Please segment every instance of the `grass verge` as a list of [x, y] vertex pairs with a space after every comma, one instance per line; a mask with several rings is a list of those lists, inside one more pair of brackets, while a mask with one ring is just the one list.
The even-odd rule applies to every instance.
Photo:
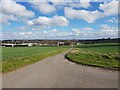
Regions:
[[10, 58], [6, 58], [8, 59], [2, 61], [2, 72], [5, 73], [15, 70], [26, 65], [28, 65], [34, 63], [43, 59], [47, 57], [49, 57], [60, 53], [68, 49], [69, 48], [60, 48], [58, 49], [54, 48], [57, 50], [51, 50], [50, 52], [48, 48], [48, 51], [41, 53], [37, 53], [32, 55], [31, 53], [31, 55], [27, 55], [19, 57], [18, 56], [13, 58], [12, 57], [10, 61]]
[[115, 54], [111, 53], [113, 54], [109, 53], [102, 53], [90, 51], [86, 51], [81, 49], [75, 49], [71, 51], [72, 52], [67, 53], [65, 57], [69, 60], [76, 63], [89, 66], [98, 67], [109, 69], [116, 70], [120, 70], [120, 65], [119, 67], [120, 59], [120, 54], [118, 53], [113, 53]]

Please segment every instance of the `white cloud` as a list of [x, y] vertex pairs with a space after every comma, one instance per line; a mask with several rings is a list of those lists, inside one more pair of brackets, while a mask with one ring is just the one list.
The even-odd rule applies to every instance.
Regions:
[[105, 36], [110, 37], [118, 37], [118, 30], [103, 30], [100, 32], [102, 36], [103, 34], [104, 38]]
[[80, 1], [82, 2], [73, 2], [67, 3], [69, 4], [65, 6], [70, 6], [74, 8], [82, 8], [80, 7], [84, 8], [88, 8], [92, 6], [91, 5], [89, 2], [84, 2]]
[[91, 31], [95, 29], [88, 27], [84, 27], [86, 28], [79, 28], [81, 29], [74, 28], [72, 29], [73, 33], [74, 34], [79, 35], [83, 33], [89, 33], [87, 32]]
[[109, 20], [106, 21], [108, 22], [115, 22], [111, 19]]
[[[77, 2], [107, 2], [112, 1], [114, 0], [31, 0], [29, 1], [40, 2], [47, 2], [45, 1], [50, 2], [74, 2], [72, 1]], [[114, 1], [119, 1], [120, 0], [116, 0]], [[16, 0], [14, 0], [14, 1], [15, 1]]]
[[29, 31], [30, 30], [35, 31], [39, 31], [45, 29], [47, 27], [39, 26], [35, 26], [26, 25], [22, 26], [19, 26], [13, 29], [16, 30], [20, 30], [23, 31], [21, 30], [25, 31], [23, 30]]
[[118, 14], [118, 1], [112, 0], [114, 1], [112, 1], [108, 3], [100, 4], [100, 7], [99, 8], [104, 11], [104, 14], [108, 16], [110, 15], [114, 15]]
[[58, 32], [58, 30], [54, 29], [53, 28], [52, 32]]
[[81, 7], [87, 8], [91, 7], [90, 3], [88, 2], [80, 2]]
[[32, 28], [31, 30], [36, 30], [36, 28]]
[[31, 21], [29, 21], [26, 23], [30, 26], [34, 25], [35, 24]]
[[43, 31], [44, 35], [45, 34], [49, 33], [47, 31]]
[[54, 6], [62, 6], [66, 5], [66, 2], [63, 0], [51, 0], [51, 2], [52, 2]]
[[32, 4], [34, 8], [38, 9], [41, 13], [46, 14], [52, 13], [52, 12], [56, 11], [56, 8], [52, 5], [45, 1], [43, 2], [30, 2], [30, 4]]
[[[23, 6], [11, 0], [9, 0], [6, 2], [3, 1], [1, 2], [2, 6], [2, 13], [9, 15], [13, 15], [13, 14], [17, 16], [29, 17], [33, 17], [34, 15], [34, 13], [28, 10], [25, 10], [27, 9]], [[13, 6], [14, 6], [14, 7], [13, 8]]]
[[68, 32], [60, 32], [55, 35], [56, 36], [61, 37], [70, 35], [70, 33]]
[[94, 21], [100, 18], [104, 17], [103, 13], [100, 12], [96, 10], [97, 11], [93, 11], [81, 10], [76, 10], [72, 8], [68, 7], [65, 7], [64, 11], [65, 15], [65, 17], [72, 19], [76, 19], [74, 18], [79, 19], [81, 19], [89, 23], [91, 23], [96, 22]]
[[[104, 2], [105, 0], [90, 0], [91, 2]], [[107, 0], [106, 1], [107, 1]]]
[[42, 30], [46, 27], [41, 27], [37, 26], [39, 27], [34, 26], [30, 28], [30, 29], [34, 31], [37, 30]]
[[105, 2], [116, 1], [120, 1], [118, 0], [81, 0], [79, 1], [86, 2]]
[[14, 1], [10, 0], [4, 1], [2, 0], [0, 3], [0, 7], [1, 5], [0, 9], [2, 12], [1, 11], [2, 15], [0, 22], [1, 21], [2, 22], [6, 22], [10, 20], [18, 20], [16, 19], [21, 17], [24, 18], [29, 18], [34, 16], [34, 12], [31, 11], [26, 9], [23, 5], [19, 4]]
[[[79, 29], [73, 28], [72, 31], [73, 31], [72, 34], [74, 37], [75, 38], [88, 38], [86, 39], [91, 38], [107, 38], [105, 37], [109, 38], [108, 37], [114, 38], [112, 37], [118, 37], [118, 28], [117, 27], [113, 27], [109, 25], [105, 24], [99, 26], [101, 27], [100, 30], [96, 30], [96, 32], [94, 29], [90, 30], [86, 30], [83, 28]], [[94, 31], [93, 32], [93, 30], [94, 30]]]
[[103, 24], [101, 25], [100, 26], [102, 30], [107, 30], [111, 29], [111, 26], [106, 24]]
[[20, 26], [22, 27], [18, 27], [15, 29], [20, 30], [28, 30], [29, 27], [27, 26]]
[[100, 24], [101, 30], [100, 32], [104, 35], [109, 36], [118, 36], [118, 27], [113, 27], [109, 25], [105, 24], [101, 25]]
[[15, 15], [7, 15], [2, 13], [2, 15], [0, 17], [0, 23], [8, 23], [8, 21], [12, 20], [16, 20], [18, 19], [13, 16]]
[[[39, 10], [41, 13], [45, 14], [49, 14], [54, 12], [66, 6], [67, 6], [75, 8], [80, 8], [80, 7], [84, 8], [88, 8], [92, 5], [88, 2], [86, 2], [80, 1], [82, 2], [78, 1], [80, 2], [75, 2], [71, 0], [66, 0], [68, 1], [62, 0], [41, 0], [43, 1], [39, 0], [41, 1], [37, 0], [34, 1], [32, 0], [32, 2], [30, 1], [29, 3], [33, 5], [34, 8]], [[52, 4], [48, 3], [51, 2], [52, 2]]]
[[63, 39], [67, 38], [71, 39], [69, 38], [73, 39], [74, 37], [75, 39], [79, 38], [83, 39], [82, 38], [90, 39], [91, 38], [95, 38], [93, 39], [98, 38], [109, 38], [107, 37], [113, 38], [118, 37], [118, 30], [115, 26], [114, 28], [112, 27], [113, 28], [109, 30], [105, 29], [107, 30], [101, 28], [101, 30], [95, 30], [97, 31], [93, 30], [95, 31], [91, 30], [84, 30], [82, 31], [78, 29], [72, 29], [72, 32], [60, 31], [60, 30], [56, 32], [56, 29], [50, 30], [39, 31], [29, 32], [16, 32], [10, 33], [6, 32], [8, 33], [3, 33], [2, 38], [7, 39], [30, 39], [28, 38], [32, 39], [41, 38], [43, 39], [48, 38], [56, 38], [54, 39], [58, 38], [60, 39], [64, 38]]
[[34, 37], [34, 34], [31, 32], [15, 32], [11, 33], [7, 32], [8, 33], [2, 33], [2, 39], [19, 39], [32, 38]]
[[47, 26], [67, 26], [69, 22], [68, 21], [65, 17], [61, 16], [54, 16], [50, 18], [40, 16], [39, 18], [35, 19], [31, 20], [33, 21], [28, 21], [28, 25], [34, 25]]
[[63, 26], [67, 26], [69, 22], [65, 17], [61, 16], [55, 16], [51, 18], [51, 24], [54, 25]]
[[77, 2], [71, 1], [71, 0], [66, 2], [63, 0], [58, 0], [57, 2], [54, 0], [52, 0], [53, 6], [55, 6], [56, 10], [62, 9], [62, 8], [66, 7], [79, 8], [87, 8], [91, 7], [91, 4], [88, 2], [83, 2], [81, 1]]
[[100, 25], [101, 29], [104, 30], [118, 30], [118, 27], [113, 27], [107, 24], [104, 24]]
[[114, 24], [114, 22], [118, 23], [118, 19], [114, 18], [110, 18], [112, 19], [107, 20], [107, 22], [113, 22]]
[[82, 32], [78, 29], [73, 28], [72, 30], [73, 32], [78, 34]]
[[86, 28], [81, 28], [81, 30], [93, 30], [95, 29], [88, 27], [84, 27]]

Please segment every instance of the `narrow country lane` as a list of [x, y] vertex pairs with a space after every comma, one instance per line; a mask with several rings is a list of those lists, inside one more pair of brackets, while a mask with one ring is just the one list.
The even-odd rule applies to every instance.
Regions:
[[14, 71], [7, 74], [4, 74], [2, 78], [3, 88], [117, 88], [118, 86], [118, 73], [117, 71], [105, 70], [98, 68], [82, 66], [82, 65], [75, 64], [65, 59], [64, 55], [69, 51], [69, 50], [54, 56], [46, 58], [45, 59], [38, 62], [24, 67]]

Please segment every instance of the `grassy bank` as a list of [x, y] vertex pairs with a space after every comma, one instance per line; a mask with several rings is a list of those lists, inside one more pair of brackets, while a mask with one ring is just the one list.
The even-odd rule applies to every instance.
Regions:
[[67, 48], [59, 47], [16, 47], [14, 48], [3, 48], [2, 51], [2, 56], [3, 54], [2, 59], [3, 57], [2, 66], [2, 72], [5, 73], [16, 69], [26, 65], [34, 63], [47, 57], [55, 55], [64, 51], [68, 49]]
[[119, 64], [120, 62], [120, 53], [118, 52], [118, 48], [120, 47], [117, 43], [117, 45], [109, 44], [111, 45], [107, 44], [105, 45], [101, 44], [103, 45], [99, 44], [101, 45], [92, 45], [94, 46], [90, 45], [83, 45], [78, 47], [80, 48], [76, 48], [74, 49], [66, 55], [66, 58], [70, 59], [69, 60], [77, 63], [91, 66], [100, 67], [112, 69], [116, 69], [116, 70], [120, 68]]

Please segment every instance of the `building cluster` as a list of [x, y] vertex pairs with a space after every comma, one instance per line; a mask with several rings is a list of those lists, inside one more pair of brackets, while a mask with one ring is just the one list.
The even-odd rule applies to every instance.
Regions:
[[58, 46], [67, 45], [71, 45], [72, 43], [68, 41], [52, 40], [6, 40], [2, 41], [0, 45], [4, 47], [26, 47], [39, 46]]
[[30, 40], [4, 40], [0, 41], [0, 46], [7, 47], [24, 47], [39, 46], [63, 46], [61, 45], [73, 47], [75, 45], [88, 44], [103, 43], [118, 43], [120, 40], [120, 38], [112, 38], [114, 39], [106, 38], [107, 39], [103, 38], [101, 39], [94, 39], [82, 40], [78, 39], [74, 40], [76, 39], [70, 40], [46, 40], [48, 39], [42, 40], [38, 39]]

